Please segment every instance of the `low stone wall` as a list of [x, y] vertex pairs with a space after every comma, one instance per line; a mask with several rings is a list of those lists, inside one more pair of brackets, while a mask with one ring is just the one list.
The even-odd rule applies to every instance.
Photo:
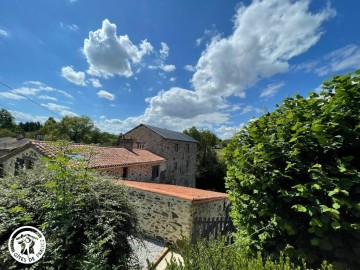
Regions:
[[[167, 242], [179, 243], [183, 235], [189, 239], [193, 239], [194, 221], [195, 217], [219, 217], [225, 215], [223, 206], [226, 199], [226, 194], [211, 192], [207, 192], [209, 198], [203, 198], [197, 199], [193, 197], [176, 192], [179, 187], [171, 185], [149, 183], [145, 183], [140, 187], [134, 182], [125, 181], [129, 188], [129, 192], [131, 196], [131, 200], [135, 203], [139, 217], [139, 222], [140, 228], [143, 234], [149, 237]], [[192, 188], [181, 187], [179, 191], [192, 192], [196, 192], [196, 189]], [[162, 187], [169, 186], [170, 192], [165, 189], [157, 190], [157, 185]], [[209, 197], [212, 195], [217, 196], [213, 198]]]

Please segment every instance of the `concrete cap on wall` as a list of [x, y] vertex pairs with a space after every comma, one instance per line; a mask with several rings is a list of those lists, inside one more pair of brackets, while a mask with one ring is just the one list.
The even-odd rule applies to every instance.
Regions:
[[157, 193], [174, 197], [186, 200], [192, 201], [193, 204], [200, 204], [215, 201], [227, 199], [228, 195], [226, 193], [216, 192], [194, 188], [165, 184], [154, 183], [134, 181], [127, 181], [119, 180], [116, 182], [122, 183], [131, 188], [142, 190], [154, 193]]

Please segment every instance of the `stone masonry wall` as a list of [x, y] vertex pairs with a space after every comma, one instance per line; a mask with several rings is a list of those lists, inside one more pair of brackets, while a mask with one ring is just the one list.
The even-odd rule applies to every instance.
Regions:
[[168, 242], [177, 242], [182, 239], [182, 234], [189, 238], [191, 237], [192, 227], [192, 206], [191, 201], [186, 200], [174, 197], [133, 188], [129, 188], [132, 201], [135, 203], [139, 218], [139, 223], [140, 229], [144, 235], [156, 239]]
[[198, 217], [202, 218], [223, 217], [225, 216], [224, 205], [224, 203], [228, 201], [228, 199], [224, 199], [220, 200], [212, 201], [208, 202], [204, 201], [203, 203], [198, 203], [195, 201], [193, 205], [193, 216], [194, 218]]
[[3, 166], [3, 170], [5, 174], [10, 175], [14, 175], [15, 169], [15, 165], [16, 161], [19, 157], [19, 159], [29, 160], [33, 162], [38, 161], [44, 156], [37, 151], [32, 148], [28, 148], [18, 154], [14, 155], [6, 160], [2, 162]]
[[194, 224], [195, 217], [219, 217], [225, 215], [223, 205], [225, 199], [216, 201], [204, 201], [203, 203], [199, 203], [196, 201], [184, 199], [173, 196], [143, 190], [132, 187], [129, 187], [129, 191], [131, 196], [131, 200], [135, 203], [139, 218], [139, 225], [141, 230], [146, 236], [164, 241], [176, 243], [182, 240], [182, 235], [191, 240], [193, 236]]
[[[166, 170], [166, 163], [164, 162], [157, 162], [155, 163], [148, 164], [144, 164], [133, 166], [128, 166], [128, 174], [127, 178], [123, 178], [124, 167], [113, 168], [109, 169], [105, 168], [103, 169], [99, 169], [99, 170], [119, 179], [133, 180], [136, 181], [157, 182], [157, 184], [160, 180], [161, 171], [162, 172]], [[152, 179], [152, 166], [156, 166], [159, 165], [159, 176], [154, 179]]]
[[139, 126], [125, 135], [126, 139], [133, 139], [134, 144], [134, 148], [137, 148], [139, 143], [142, 144], [144, 148], [166, 159], [166, 174], [164, 183], [186, 186], [191, 187], [195, 187], [196, 169], [196, 160], [197, 144], [192, 142], [188, 142], [165, 139], [145, 126]]

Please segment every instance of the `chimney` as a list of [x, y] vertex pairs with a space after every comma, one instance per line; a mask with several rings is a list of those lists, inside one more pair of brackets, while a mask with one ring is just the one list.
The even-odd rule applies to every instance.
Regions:
[[42, 141], [46, 140], [45, 139], [45, 135], [43, 134], [36, 134], [35, 136], [35, 140]]
[[16, 138], [17, 140], [21, 140], [25, 138], [25, 134], [21, 133], [17, 133]]
[[119, 146], [127, 149], [131, 151], [133, 150], [133, 140], [131, 139], [120, 138], [118, 142], [118, 144]]

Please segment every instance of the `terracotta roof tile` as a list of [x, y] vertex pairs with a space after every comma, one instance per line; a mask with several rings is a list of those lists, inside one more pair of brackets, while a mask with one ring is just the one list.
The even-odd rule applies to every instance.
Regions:
[[125, 185], [129, 187], [151, 192], [158, 193], [175, 197], [187, 200], [193, 201], [193, 203], [199, 203], [219, 200], [226, 199], [228, 195], [225, 193], [216, 192], [187, 187], [166, 184], [152, 183], [146, 182], [128, 181], [118, 180], [117, 183], [125, 183]]
[[32, 141], [30, 144], [34, 146], [38, 150], [42, 153], [47, 156], [54, 156], [57, 152], [61, 151], [66, 153], [67, 152], [75, 151], [78, 155], [78, 157], [82, 156], [85, 160], [89, 161], [89, 168], [102, 168], [120, 166], [136, 165], [141, 164], [157, 162], [162, 162], [166, 160], [162, 157], [158, 156], [151, 152], [147, 150], [139, 149], [135, 149], [132, 151], [124, 148], [114, 147], [102, 147], [90, 145], [74, 144], [67, 146], [60, 146], [53, 143], [37, 141]]

